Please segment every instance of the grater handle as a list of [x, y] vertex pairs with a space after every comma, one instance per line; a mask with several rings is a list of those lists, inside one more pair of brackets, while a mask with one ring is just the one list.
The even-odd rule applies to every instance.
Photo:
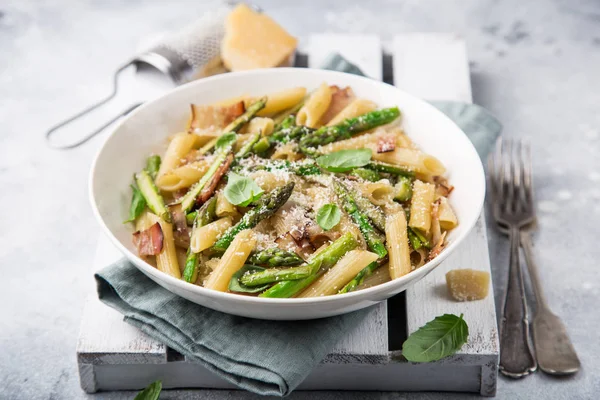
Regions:
[[53, 141], [52, 137], [63, 129], [80, 119], [105, 105], [115, 98], [118, 92], [118, 78], [121, 72], [133, 65], [133, 61], [128, 63], [117, 69], [113, 76], [113, 88], [112, 93], [100, 101], [86, 108], [74, 115], [60, 122], [56, 125], [50, 128], [46, 133], [46, 140], [49, 146], [55, 149], [72, 149], [88, 141], [107, 127], [139, 106], [142, 103], [137, 103], [119, 111], [110, 118], [104, 122], [98, 127], [81, 138], [66, 144], [58, 144]]

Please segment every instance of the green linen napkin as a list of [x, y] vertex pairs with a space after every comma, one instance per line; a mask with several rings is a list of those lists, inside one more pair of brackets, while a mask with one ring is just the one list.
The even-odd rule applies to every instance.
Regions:
[[[242, 388], [258, 394], [284, 396], [294, 390], [345, 334], [351, 331], [368, 313], [370, 308], [340, 316], [308, 321], [266, 321], [233, 316], [197, 305], [173, 294], [150, 280], [126, 260], [122, 259], [104, 269], [95, 275], [100, 300], [124, 314], [125, 321], [139, 328], [146, 334], [185, 355], [188, 360], [196, 361], [223, 378]], [[501, 129], [500, 123], [484, 109], [475, 105], [450, 102], [432, 103], [449, 116], [464, 130], [474, 143], [482, 159], [492, 146]], [[361, 70], [335, 53], [323, 67], [362, 75]]]
[[363, 319], [371, 308], [340, 316], [307, 321], [272, 321], [244, 318], [223, 313], [195, 304], [176, 295], [156, 284], [125, 259], [121, 259], [95, 275], [100, 300], [124, 314], [124, 320], [137, 327], [149, 336], [171, 347], [191, 360], [199, 363], [235, 385], [258, 394], [283, 396], [288, 394], [303, 381], [313, 368], [324, 358], [340, 339]]

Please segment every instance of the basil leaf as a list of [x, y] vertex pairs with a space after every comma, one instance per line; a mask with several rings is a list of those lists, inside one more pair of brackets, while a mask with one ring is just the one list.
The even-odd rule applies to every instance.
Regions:
[[272, 284], [267, 284], [260, 286], [255, 286], [251, 287], [245, 285], [240, 282], [240, 279], [244, 274], [254, 272], [263, 271], [266, 269], [253, 265], [246, 264], [242, 268], [232, 275], [228, 288], [230, 291], [240, 293], [257, 293], [269, 288]]
[[237, 135], [233, 132], [229, 132], [224, 134], [220, 136], [215, 144], [215, 148], [218, 149], [222, 149], [233, 145], [237, 139]]
[[128, 219], [122, 223], [134, 222], [142, 213], [146, 206], [146, 201], [141, 192], [136, 186], [130, 185], [133, 192], [132, 198], [129, 211], [129, 219]]
[[160, 393], [162, 389], [162, 383], [159, 379], [151, 384], [142, 391], [137, 394], [134, 400], [158, 400]]
[[235, 205], [246, 206], [260, 198], [264, 191], [250, 178], [241, 176], [232, 172], [228, 176], [228, 183], [224, 190], [224, 194], [228, 201]]
[[452, 314], [445, 314], [435, 318], [409, 336], [407, 340], [403, 343], [402, 352], [403, 356], [409, 361], [416, 362], [426, 362], [435, 361], [451, 355], [458, 351], [466, 342], [468, 337], [468, 328], [467, 324], [463, 319], [463, 313], [459, 317]]
[[340, 221], [341, 217], [341, 212], [338, 206], [330, 203], [323, 206], [318, 210], [316, 220], [320, 227], [327, 231], [331, 229], [337, 225]]
[[152, 178], [153, 179], [155, 179], [161, 164], [161, 157], [158, 155], [152, 155], [147, 159], [146, 168], [146, 169]]
[[342, 150], [324, 155], [317, 158], [316, 160], [319, 166], [331, 172], [346, 172], [359, 167], [367, 165], [371, 161], [372, 151], [369, 149], [353, 149], [351, 150]]

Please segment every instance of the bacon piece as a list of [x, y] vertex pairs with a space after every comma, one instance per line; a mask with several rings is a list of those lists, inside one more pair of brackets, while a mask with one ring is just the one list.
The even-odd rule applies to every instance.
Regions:
[[436, 192], [440, 195], [446, 197], [448, 197], [453, 190], [454, 188], [452, 185], [448, 184], [447, 179], [441, 176], [435, 176], [434, 175], [433, 180], [436, 185]]
[[234, 157], [232, 153], [230, 153], [225, 160], [221, 166], [219, 167], [210, 181], [202, 190], [199, 195], [197, 201], [199, 205], [204, 204], [214, 193], [216, 188], [222, 177], [228, 170], [230, 166], [233, 161]]
[[445, 246], [444, 240], [447, 233], [447, 231], [446, 231], [444, 232], [443, 232], [440, 238], [433, 248], [429, 253], [427, 257], [427, 262], [431, 261], [441, 253]]
[[234, 120], [245, 112], [245, 106], [243, 101], [241, 101], [230, 105], [224, 106], [191, 105], [191, 118], [189, 128], [189, 132], [191, 133], [197, 130], [202, 130], [221, 129], [225, 127]]
[[159, 222], [157, 222], [149, 228], [142, 231], [138, 231], [133, 234], [133, 242], [137, 249], [140, 256], [158, 255], [162, 251], [164, 238], [162, 229]]
[[190, 244], [190, 231], [187, 222], [185, 214], [181, 211], [181, 207], [179, 204], [170, 207], [170, 211], [174, 229], [173, 232], [174, 239], [176, 244], [181, 247], [188, 248]]
[[377, 145], [377, 153], [382, 153], [391, 152], [395, 150], [396, 146], [396, 138], [392, 135], [386, 135], [378, 138]]
[[330, 87], [332, 92], [332, 96], [330, 104], [328, 108], [324, 114], [321, 118], [320, 123], [327, 124], [331, 120], [348, 105], [354, 100], [355, 96], [351, 88], [349, 87], [342, 89], [335, 85]]

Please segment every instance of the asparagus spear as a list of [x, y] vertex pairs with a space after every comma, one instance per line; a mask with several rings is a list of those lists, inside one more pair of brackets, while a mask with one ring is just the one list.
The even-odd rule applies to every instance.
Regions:
[[253, 253], [248, 261], [249, 264], [260, 265], [266, 265], [271, 267], [284, 266], [295, 266], [303, 263], [303, 259], [295, 253], [287, 251], [275, 247]]
[[260, 132], [253, 134], [244, 144], [240, 149], [235, 155], [235, 159], [238, 160], [245, 157], [247, 155], [253, 150], [253, 146], [258, 142], [261, 136]]
[[407, 201], [411, 199], [412, 195], [412, 181], [408, 178], [404, 176], [400, 176], [398, 182], [395, 186], [396, 192], [394, 199], [398, 201]]
[[367, 181], [374, 182], [378, 181], [382, 179], [382, 176], [376, 171], [370, 169], [364, 168], [355, 168], [357, 169], [353, 169], [350, 173], [351, 176], [355, 176]]
[[423, 246], [429, 249], [431, 248], [431, 243], [427, 238], [426, 236], [421, 233], [418, 229], [414, 229], [409, 227], [408, 229], [409, 237], [410, 239], [411, 234], [418, 239], [418, 240], [421, 244]]
[[381, 162], [371, 162], [364, 167], [379, 172], [389, 173], [395, 175], [404, 176], [410, 178], [414, 178], [415, 174], [414, 171], [411, 171], [405, 168], [385, 163]]
[[400, 110], [396, 107], [373, 111], [355, 118], [348, 119], [337, 125], [331, 126], [325, 126], [301, 138], [299, 144], [300, 150], [306, 154], [312, 155], [316, 152], [313, 148], [349, 138], [356, 134], [391, 122], [400, 116]]
[[260, 297], [275, 298], [287, 298], [292, 297], [304, 289], [320, 276], [320, 271], [324, 272], [332, 267], [341, 258], [349, 251], [353, 250], [359, 244], [352, 234], [348, 232], [339, 238], [324, 249], [313, 256], [306, 265], [311, 269], [312, 274], [305, 278], [292, 281], [285, 281], [279, 282], [260, 295]]
[[244, 125], [252, 119], [259, 111], [265, 107], [267, 99], [267, 97], [263, 97], [252, 104], [248, 107], [244, 113], [233, 121], [227, 126], [223, 130], [223, 132], [237, 132]]
[[213, 162], [209, 169], [199, 181], [191, 187], [181, 200], [182, 211], [186, 214], [190, 212], [202, 190], [209, 181], [210, 181], [227, 157], [235, 141], [236, 140], [228, 138], [225, 134], [219, 138], [216, 144], [217, 153]]
[[272, 171], [283, 170], [301, 176], [318, 175], [322, 174], [321, 168], [312, 160], [308, 160], [300, 162], [291, 162], [287, 160], [267, 160], [269, 161], [262, 165], [257, 165], [253, 167], [253, 171], [262, 170], [268, 171]]
[[408, 228], [407, 233], [409, 241], [413, 249], [416, 250], [420, 249], [423, 245], [419, 239], [411, 228]]
[[[356, 203], [358, 209], [370, 219], [374, 226], [382, 232], [385, 232], [385, 215], [381, 209], [373, 205], [368, 199], [361, 195], [355, 192], [353, 195], [353, 198]], [[347, 187], [346, 190], [348, 192]]]
[[187, 214], [186, 215], [186, 221], [188, 226], [192, 226], [194, 223], [197, 213], [197, 211], [194, 211]]
[[266, 137], [261, 137], [252, 147], [252, 151], [257, 154], [260, 154], [265, 152], [269, 149], [271, 145], [269, 139]]
[[287, 110], [282, 112], [273, 118], [274, 121], [276, 125], [280, 125], [285, 120], [290, 120], [292, 117], [295, 124], [295, 114], [301, 109], [304, 104], [304, 100], [299, 103], [293, 107]]
[[152, 155], [147, 159], [146, 168], [153, 180], [154, 179], [155, 179], [161, 164], [161, 159], [159, 155]]
[[287, 143], [293, 140], [299, 139], [308, 135], [312, 134], [315, 130], [311, 128], [304, 126], [291, 126], [272, 133], [269, 137], [270, 143]]
[[240, 279], [241, 283], [247, 286], [253, 287], [275, 282], [291, 281], [306, 278], [310, 276], [312, 271], [311, 266], [309, 264], [301, 266], [283, 269], [279, 268], [272, 268], [257, 272], [243, 275]]
[[167, 222], [171, 222], [170, 214], [165, 204], [165, 203], [148, 171], [144, 170], [135, 175], [135, 181], [150, 210]]
[[358, 207], [354, 198], [353, 197], [343, 184], [336, 180], [333, 180], [333, 186], [334, 190], [342, 204], [342, 208], [348, 213], [358, 227], [365, 239], [367, 243], [368, 248], [375, 253], [381, 258], [386, 256], [388, 252], [384, 244], [384, 241], [380, 234], [378, 234], [370, 223], [368, 218]]
[[387, 258], [383, 258], [375, 261], [369, 264], [362, 270], [349, 282], [338, 292], [340, 294], [347, 293], [355, 290], [359, 285], [363, 283], [364, 279], [373, 273], [373, 272], [387, 261]]
[[291, 196], [294, 186], [294, 181], [283, 186], [276, 188], [269, 193], [261, 197], [256, 207], [248, 211], [237, 224], [227, 230], [217, 241], [213, 247], [217, 251], [223, 251], [227, 249], [237, 234], [244, 229], [250, 229], [254, 227], [261, 221], [272, 216]]
[[129, 214], [129, 218], [122, 223], [134, 222], [142, 213], [146, 206], [146, 201], [141, 192], [137, 188], [134, 184], [130, 185], [133, 192], [130, 207]]
[[[195, 214], [194, 225], [193, 230], [206, 225], [215, 219], [216, 203], [216, 197], [214, 196], [206, 202]], [[187, 252], [186, 260], [183, 275], [183, 279], [187, 282], [193, 283], [197, 280], [198, 274], [198, 270], [199, 254], [192, 252], [190, 247]]]

